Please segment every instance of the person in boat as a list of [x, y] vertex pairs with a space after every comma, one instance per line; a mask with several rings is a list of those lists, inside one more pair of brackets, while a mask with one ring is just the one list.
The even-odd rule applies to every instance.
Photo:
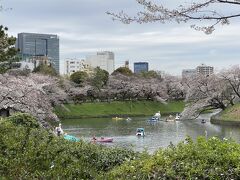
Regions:
[[64, 134], [63, 130], [61, 126], [61, 123], [59, 123], [59, 126], [55, 128], [55, 133], [56, 131], [57, 136], [63, 135]]
[[98, 140], [97, 139], [95, 136], [95, 134], [92, 139], [94, 141]]

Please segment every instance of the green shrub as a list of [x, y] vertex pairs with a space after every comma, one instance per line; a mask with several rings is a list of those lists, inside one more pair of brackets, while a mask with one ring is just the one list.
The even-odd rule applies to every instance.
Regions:
[[40, 125], [34, 117], [26, 113], [17, 113], [13, 115], [8, 118], [7, 119], [12, 122], [12, 123], [16, 125], [20, 125], [26, 127], [35, 128], [39, 128], [40, 126]]
[[200, 136], [195, 143], [189, 138], [184, 142], [180, 143], [176, 146], [172, 145], [165, 149], [160, 149], [152, 155], [145, 153], [136, 153], [130, 150], [119, 148], [108, 148], [104, 146], [87, 143], [83, 141], [77, 142], [71, 142], [56, 136], [42, 128], [35, 128], [32, 117], [25, 114], [16, 114], [15, 116], [0, 120], [0, 171], [1, 179], [124, 179], [217, 179], [239, 179], [240, 175], [240, 145], [230, 140], [221, 140], [216, 138], [206, 139]]
[[58, 74], [54, 68], [45, 64], [41, 64], [33, 70], [33, 72], [38, 73], [45, 74], [43, 75], [57, 76]]
[[131, 76], [133, 73], [129, 68], [125, 67], [120, 67], [116, 69], [112, 74], [114, 75], [119, 73], [127, 76]]
[[80, 71], [78, 71], [74, 73], [70, 76], [70, 80], [77, 84], [81, 85], [83, 83], [88, 79], [88, 74], [86, 72]]
[[116, 148], [109, 148], [84, 142], [83, 141], [75, 143], [56, 136], [42, 128], [28, 128], [33, 126], [28, 124], [29, 121], [25, 121], [31, 117], [24, 114], [17, 114], [12, 117], [0, 120], [0, 170], [1, 178], [12, 179], [95, 179], [100, 175], [116, 166], [122, 164], [127, 159], [132, 159], [136, 155], [133, 151]]
[[176, 146], [171, 146], [166, 149], [161, 149], [154, 154], [150, 158], [145, 156], [135, 160], [128, 162], [121, 166], [116, 168], [108, 174], [108, 179], [238, 179], [240, 176], [240, 145], [230, 140], [223, 141], [216, 138], [212, 138], [208, 140], [208, 141], [201, 137], [195, 143], [190, 140], [185, 143], [181, 143]]

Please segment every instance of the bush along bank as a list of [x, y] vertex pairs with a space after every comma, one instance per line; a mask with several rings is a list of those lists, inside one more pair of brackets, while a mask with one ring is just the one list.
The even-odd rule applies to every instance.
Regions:
[[240, 145], [230, 140], [220, 140], [216, 138], [207, 139], [200, 137], [195, 143], [189, 138], [175, 146], [171, 145], [165, 149], [160, 149], [152, 155], [145, 152], [141, 153], [121, 148], [109, 148], [84, 142], [71, 142], [55, 136], [50, 132], [38, 125], [37, 120], [26, 114], [17, 114], [9, 118], [0, 119], [0, 178], [3, 179], [123, 179], [121, 180], [130, 179], [238, 179], [240, 176]]
[[100, 174], [110, 170], [114, 167], [123, 163], [124, 161], [132, 159], [136, 157], [136, 153], [130, 150], [117, 148], [108, 148], [103, 146], [82, 142], [71, 142], [62, 138], [57, 137], [50, 132], [40, 127], [34, 118], [26, 114], [16, 114], [14, 116], [0, 120], [0, 178], [4, 179], [95, 179]]
[[187, 139], [185, 143], [180, 143], [176, 146], [170, 146], [165, 149], [161, 149], [152, 155], [144, 155], [137, 159], [127, 162], [120, 166], [112, 170], [108, 175], [108, 179], [122, 179], [120, 180], [129, 179], [199, 179], [239, 179], [240, 175], [240, 160], [239, 162], [240, 154], [240, 145], [230, 140], [223, 141], [216, 138], [212, 138], [208, 140], [200, 136], [195, 144], [191, 139]]
[[114, 101], [109, 103], [107, 102], [90, 103], [76, 104], [65, 104], [64, 107], [60, 106], [59, 106], [55, 108], [55, 112], [58, 116], [58, 117], [67, 119], [68, 118], [84, 118], [89, 117], [94, 118], [99, 117], [132, 116], [149, 116], [154, 114], [160, 110], [162, 115], [167, 115], [171, 114], [175, 115], [177, 113], [182, 112], [186, 104], [182, 101], [176, 101], [168, 102], [167, 104], [163, 104], [159, 102], [151, 101]]

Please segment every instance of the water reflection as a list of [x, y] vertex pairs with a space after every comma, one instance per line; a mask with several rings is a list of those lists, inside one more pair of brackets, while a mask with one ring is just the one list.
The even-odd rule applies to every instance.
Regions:
[[[240, 142], [240, 128], [236, 127], [222, 126], [210, 124], [209, 115], [204, 115], [195, 120], [190, 120], [171, 122], [166, 122], [162, 121], [156, 122], [147, 122], [148, 117], [138, 117], [134, 118], [130, 121], [122, 120], [113, 120], [109, 118], [87, 119], [70, 119], [62, 121], [63, 129], [68, 133], [76, 136], [88, 141], [94, 136], [101, 137], [101, 136], [114, 138], [114, 142], [108, 145], [120, 146], [125, 147], [130, 147], [137, 151], [142, 151], [146, 148], [150, 153], [161, 147], [166, 147], [171, 143], [176, 144], [184, 140], [188, 135], [194, 139], [195, 139], [199, 136], [207, 136], [208, 138], [214, 136], [221, 138], [233, 138], [235, 141]], [[136, 137], [135, 134], [136, 129], [140, 127], [145, 128], [146, 137]], [[201, 123], [201, 119], [206, 119], [206, 123]]]

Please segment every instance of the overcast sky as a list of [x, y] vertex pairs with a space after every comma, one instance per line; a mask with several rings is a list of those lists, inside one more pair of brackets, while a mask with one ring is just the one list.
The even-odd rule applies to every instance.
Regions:
[[[0, 3], [6, 8], [12, 8], [12, 10], [1, 12], [1, 24], [9, 28], [9, 34], [15, 36], [21, 32], [43, 33], [56, 34], [60, 36], [60, 57], [62, 62], [67, 58], [85, 58], [86, 55], [93, 54], [97, 51], [113, 51], [115, 54], [116, 67], [123, 65], [125, 60], [129, 60], [131, 65], [135, 62], [141, 61], [145, 61], [149, 62], [150, 69], [157, 70], [161, 70], [171, 74], [180, 75], [183, 68], [193, 68], [202, 63], [214, 66], [216, 70], [229, 67], [239, 63], [240, 51], [240, 37], [239, 33], [240, 27], [240, 20], [235, 20], [228, 26], [218, 26], [215, 32], [211, 35], [206, 35], [202, 32], [198, 32], [190, 28], [188, 24], [176, 25], [178, 24], [133, 24], [127, 25], [116, 21], [112, 21], [110, 16], [106, 15], [106, 11], [118, 12], [124, 10], [134, 15], [135, 11], [142, 8], [133, 0], [1, 0]], [[172, 6], [179, 1], [173, 0], [168, 3]]]

